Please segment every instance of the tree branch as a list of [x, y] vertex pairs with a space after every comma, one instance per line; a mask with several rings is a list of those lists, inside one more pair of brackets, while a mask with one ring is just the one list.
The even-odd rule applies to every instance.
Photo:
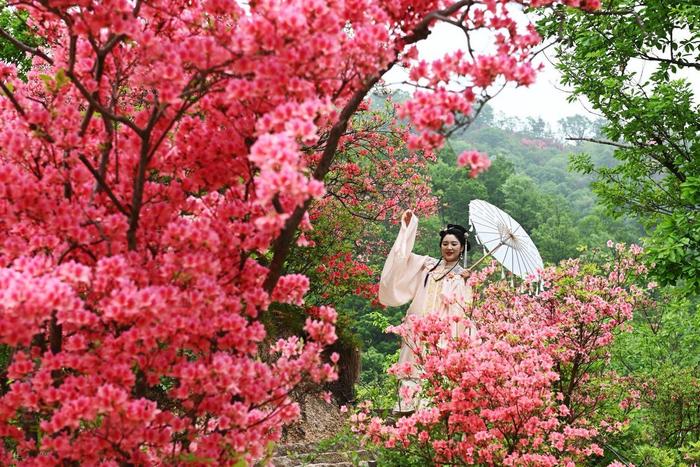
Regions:
[[[364, 98], [375, 84], [379, 81], [381, 74], [377, 74], [369, 79], [353, 96], [343, 109], [338, 120], [331, 129], [326, 146], [317, 167], [313, 174], [314, 179], [322, 181], [329, 170], [335, 156], [340, 139], [343, 135], [351, 118]], [[296, 231], [305, 213], [311, 204], [312, 200], [308, 198], [301, 206], [297, 207], [287, 220], [285, 225], [275, 243], [273, 249], [274, 253], [264, 285], [266, 292], [271, 293], [280, 277], [283, 265], [289, 252]], [[394, 60], [388, 68], [394, 65]]]
[[10, 89], [6, 87], [4, 83], [0, 81], [0, 88], [9, 99], [19, 114], [23, 117], [26, 115], [24, 110], [16, 99], [14, 95]]
[[633, 146], [620, 143], [592, 138], [578, 137], [569, 137], [565, 140], [572, 141], [584, 141], [613, 146], [618, 147], [624, 149], [635, 149], [635, 147]]
[[641, 54], [641, 57], [647, 60], [656, 62], [673, 64], [678, 66], [685, 67], [694, 68], [700, 70], [700, 63], [689, 62], [684, 60], [676, 59], [672, 58], [657, 57], [646, 54]]
[[[328, 194], [337, 200], [346, 211], [352, 216], [357, 217], [361, 219], [373, 222], [377, 220], [379, 214], [373, 217], [374, 216], [365, 215], [361, 213], [352, 210], [338, 194], [331, 190], [328, 190]], [[379, 211], [380, 213], [383, 211]]]
[[40, 50], [38, 48], [32, 47], [20, 41], [14, 37], [4, 29], [0, 27], [0, 37], [4, 38], [17, 48], [34, 56], [40, 57], [48, 63], [53, 65], [53, 61], [50, 57]]
[[112, 120], [120, 122], [132, 129], [137, 135], [142, 136], [143, 130], [127, 117], [118, 115], [113, 113], [103, 105], [98, 100], [85, 86], [77, 77], [74, 72], [77, 49], [77, 36], [71, 36], [69, 46], [68, 69], [65, 74], [77, 88], [90, 105], [99, 111], [102, 115], [106, 116]]
[[129, 225], [127, 233], [128, 250], [132, 251], [136, 250], [137, 246], [136, 235], [140, 215], [140, 211], [143, 204], [143, 194], [147, 170], [149, 159], [148, 155], [149, 151], [149, 138], [142, 139], [140, 155], [135, 179], [134, 179], [131, 211], [129, 214]]
[[81, 154], [79, 155], [79, 159], [88, 169], [95, 178], [103, 191], [104, 191], [113, 203], [118, 210], [125, 215], [129, 217], [129, 212], [120, 202], [116, 197], [112, 190], [107, 185], [105, 181], [97, 170], [96, 170], [85, 156]]

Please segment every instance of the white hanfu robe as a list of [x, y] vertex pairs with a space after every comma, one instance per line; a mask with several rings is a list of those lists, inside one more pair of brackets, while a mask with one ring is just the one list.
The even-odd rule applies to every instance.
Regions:
[[[413, 215], [407, 227], [402, 219], [400, 231], [382, 270], [379, 291], [379, 301], [386, 306], [399, 306], [411, 302], [406, 316], [414, 315], [425, 316], [433, 312], [442, 317], [455, 316], [465, 317], [466, 306], [472, 302], [472, 291], [460, 274], [465, 270], [458, 264], [446, 275], [449, 269], [444, 268], [444, 261], [434, 271], [430, 271], [439, 261], [429, 256], [422, 256], [412, 253], [418, 224], [417, 216]], [[416, 362], [415, 354], [416, 344], [405, 339], [400, 350], [399, 363]], [[452, 331], [453, 336], [464, 331], [454, 324]], [[473, 327], [467, 331], [471, 335], [476, 335]], [[412, 377], [419, 377], [416, 369]]]

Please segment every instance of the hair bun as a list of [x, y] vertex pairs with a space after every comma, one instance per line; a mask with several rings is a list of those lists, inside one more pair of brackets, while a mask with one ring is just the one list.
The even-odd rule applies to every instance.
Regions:
[[456, 224], [447, 224], [447, 228], [443, 231], [454, 230], [456, 230], [462, 232], [465, 236], [468, 234], [468, 230], [464, 227], [460, 225]]

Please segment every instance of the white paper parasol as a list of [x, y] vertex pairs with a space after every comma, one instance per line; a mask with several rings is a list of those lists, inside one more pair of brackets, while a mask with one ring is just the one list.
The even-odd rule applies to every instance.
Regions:
[[510, 216], [498, 208], [482, 200], [472, 200], [469, 205], [469, 222], [475, 232], [477, 241], [488, 251], [487, 255], [472, 266], [472, 268], [481, 262], [485, 257], [490, 255], [515, 275], [524, 278], [531, 274], [537, 276], [537, 270], [543, 268], [543, 263], [540, 255], [536, 247], [524, 229]]

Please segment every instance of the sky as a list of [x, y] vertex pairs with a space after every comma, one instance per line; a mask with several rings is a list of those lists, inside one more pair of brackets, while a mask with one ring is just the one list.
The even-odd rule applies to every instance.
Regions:
[[[544, 68], [539, 72], [535, 83], [528, 87], [517, 87], [510, 85], [488, 103], [495, 110], [508, 116], [523, 117], [540, 117], [552, 125], [562, 118], [573, 115], [580, 114], [592, 118], [599, 117], [584, 97], [570, 103], [566, 100], [570, 94], [560, 82], [560, 74], [551, 63], [557, 60], [552, 47], [535, 58], [534, 64], [543, 64]], [[442, 23], [437, 25], [432, 34], [418, 46], [420, 57], [430, 62], [460, 48], [465, 48], [465, 40], [463, 32], [453, 26]], [[387, 84], [406, 89], [409, 93], [412, 89], [398, 84], [407, 78], [404, 70], [394, 69], [384, 77]], [[485, 34], [474, 36], [471, 42], [477, 50], [487, 52], [492, 48], [492, 40]], [[683, 76], [691, 81], [695, 96], [700, 96], [700, 73], [688, 71]], [[638, 74], [647, 75], [652, 72], [654, 66], [640, 62], [636, 66]], [[524, 13], [515, 11], [512, 15], [523, 24], [528, 21]]]

